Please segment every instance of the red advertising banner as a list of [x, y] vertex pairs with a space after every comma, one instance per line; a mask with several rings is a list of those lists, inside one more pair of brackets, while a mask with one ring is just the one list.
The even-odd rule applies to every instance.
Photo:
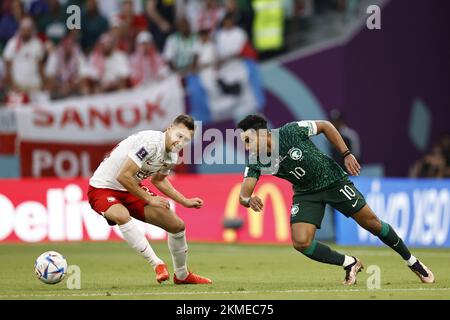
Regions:
[[[288, 183], [272, 177], [262, 177], [255, 191], [264, 201], [264, 212], [258, 213], [239, 205], [238, 198], [242, 175], [233, 175], [179, 175], [171, 179], [172, 185], [188, 197], [201, 197], [205, 203], [202, 209], [187, 209], [177, 204], [172, 204], [175, 211], [185, 222], [189, 241], [290, 243], [289, 221], [292, 191]], [[117, 226], [111, 228], [103, 218], [92, 210], [87, 201], [88, 180], [84, 179], [25, 179], [23, 180], [0, 180], [0, 242], [26, 242], [120, 240], [121, 236]], [[162, 229], [140, 222], [141, 228], [149, 239], [158, 240], [166, 239], [166, 233]], [[224, 219], [242, 219], [242, 227], [238, 229], [228, 229], [224, 227]], [[158, 191], [150, 185], [151, 191]]]
[[114, 148], [115, 144], [108, 144], [108, 143], [96, 145], [88, 144], [69, 144], [38, 142], [23, 142], [20, 144], [21, 166], [21, 174], [25, 177], [87, 177], [91, 176], [95, 170], [109, 152]]

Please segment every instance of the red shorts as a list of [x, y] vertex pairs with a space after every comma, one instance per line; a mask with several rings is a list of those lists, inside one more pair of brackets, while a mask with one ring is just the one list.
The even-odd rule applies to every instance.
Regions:
[[[133, 195], [127, 191], [122, 191], [103, 188], [96, 188], [90, 185], [87, 193], [90, 206], [92, 207], [92, 209], [103, 216], [106, 211], [113, 205], [117, 204], [121, 204], [127, 208], [131, 216], [137, 219], [145, 222], [145, 218], [144, 207], [149, 204], [145, 201]], [[147, 187], [141, 186], [144, 190], [148, 192], [150, 195], [155, 196]], [[110, 225], [115, 225], [115, 223], [105, 218]]]

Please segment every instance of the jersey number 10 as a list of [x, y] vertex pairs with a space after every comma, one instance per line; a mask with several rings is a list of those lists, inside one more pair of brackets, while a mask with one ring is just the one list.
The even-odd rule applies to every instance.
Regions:
[[306, 173], [304, 169], [300, 167], [296, 167], [294, 170], [295, 171], [290, 171], [290, 173], [291, 173], [298, 179], [299, 179], [305, 175]]
[[347, 198], [350, 200], [357, 194], [355, 192], [350, 186], [346, 185], [345, 184], [344, 188], [340, 189], [339, 192], [343, 193], [346, 197]]

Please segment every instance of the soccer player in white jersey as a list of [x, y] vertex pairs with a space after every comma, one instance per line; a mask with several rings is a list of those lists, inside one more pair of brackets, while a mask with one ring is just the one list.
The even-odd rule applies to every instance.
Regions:
[[169, 273], [166, 265], [155, 253], [146, 238], [134, 223], [131, 217], [160, 227], [168, 232], [168, 245], [173, 260], [175, 284], [211, 284], [212, 280], [200, 276], [188, 271], [186, 264], [188, 250], [185, 234], [185, 224], [170, 208], [168, 199], [157, 196], [140, 183], [150, 176], [152, 184], [165, 195], [180, 204], [188, 208], [201, 208], [204, 200], [197, 198], [187, 198], [175, 189], [166, 177], [177, 162], [178, 154], [191, 140], [195, 130], [193, 118], [187, 115], [179, 115], [165, 132], [149, 130], [139, 132], [120, 142], [107, 158], [100, 164], [89, 182], [88, 200], [91, 206], [97, 213], [103, 215], [110, 225], [118, 224], [120, 230], [128, 244], [146, 259], [152, 266], [156, 273], [156, 280], [160, 283], [169, 279]]

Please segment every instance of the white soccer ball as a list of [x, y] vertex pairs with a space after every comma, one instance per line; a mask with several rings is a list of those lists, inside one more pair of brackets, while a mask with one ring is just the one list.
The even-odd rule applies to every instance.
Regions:
[[55, 284], [60, 282], [64, 278], [67, 271], [67, 262], [65, 258], [60, 253], [53, 251], [47, 251], [38, 257], [35, 262], [35, 273], [38, 279], [47, 284]]

